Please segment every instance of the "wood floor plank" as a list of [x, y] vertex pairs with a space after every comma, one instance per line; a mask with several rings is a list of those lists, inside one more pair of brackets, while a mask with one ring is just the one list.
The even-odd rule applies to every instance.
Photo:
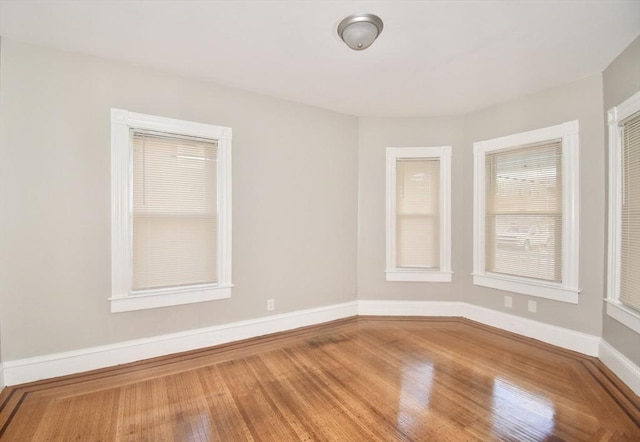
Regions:
[[0, 395], [0, 441], [353, 441], [601, 441], [640, 441], [640, 399], [598, 360], [470, 321], [456, 318], [412, 318], [358, 317], [258, 338], [74, 375], [5, 388]]

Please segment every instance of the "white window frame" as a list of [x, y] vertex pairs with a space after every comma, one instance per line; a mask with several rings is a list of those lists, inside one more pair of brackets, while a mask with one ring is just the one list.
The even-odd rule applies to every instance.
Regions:
[[621, 261], [620, 263], [622, 211], [622, 129], [618, 124], [640, 110], [640, 91], [608, 111], [609, 141], [609, 190], [608, 213], [608, 266], [606, 308], [608, 315], [640, 334], [640, 314], [634, 310], [621, 303], [619, 299], [620, 293]]
[[[111, 312], [120, 312], [178, 305], [229, 298], [231, 294], [231, 149], [232, 132], [231, 128], [131, 112], [120, 109], [111, 109], [111, 239], [112, 293], [110, 298]], [[192, 136], [217, 140], [218, 145], [217, 208], [218, 214], [217, 269], [218, 283], [178, 287], [132, 291], [132, 213], [133, 209], [132, 174], [132, 150], [130, 129], [150, 130], [170, 134]]]
[[[400, 281], [409, 282], [448, 282], [452, 281], [451, 258], [451, 146], [442, 146], [440, 147], [387, 147], [386, 152], [386, 280], [396, 282]], [[440, 196], [439, 200], [440, 222], [440, 268], [436, 270], [399, 268], [396, 264], [396, 163], [398, 159], [408, 159], [439, 159], [440, 169]]]
[[[477, 285], [548, 299], [577, 304], [579, 297], [579, 144], [579, 122], [576, 120], [553, 126], [474, 143], [474, 252], [473, 283]], [[562, 184], [563, 188], [562, 205], [562, 260], [561, 283], [551, 282], [524, 277], [499, 274], [487, 271], [485, 265], [485, 215], [486, 211], [485, 194], [486, 185], [485, 168], [485, 154], [498, 151], [516, 149], [525, 145], [553, 140], [562, 139]]]

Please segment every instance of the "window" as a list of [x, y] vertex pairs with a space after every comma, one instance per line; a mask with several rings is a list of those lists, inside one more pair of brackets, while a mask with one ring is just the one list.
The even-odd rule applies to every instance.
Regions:
[[609, 130], [609, 197], [608, 278], [607, 313], [614, 318], [640, 334], [640, 91], [608, 112]]
[[550, 299], [573, 303], [578, 303], [578, 248], [579, 232], [578, 209], [578, 121], [573, 121], [556, 126], [474, 143], [474, 284]]
[[144, 309], [205, 301], [230, 297], [231, 285], [231, 129], [227, 128], [135, 113], [112, 108], [111, 154], [112, 180], [112, 283], [111, 312], [117, 312]]
[[451, 281], [450, 188], [451, 146], [441, 147], [387, 148], [386, 157], [387, 196], [386, 273], [386, 281]]

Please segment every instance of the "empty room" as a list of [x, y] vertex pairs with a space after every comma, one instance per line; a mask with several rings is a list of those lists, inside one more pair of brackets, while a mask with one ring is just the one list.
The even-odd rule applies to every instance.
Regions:
[[325, 1], [321, 0], [0, 0], [0, 441], [640, 441], [640, 0]]

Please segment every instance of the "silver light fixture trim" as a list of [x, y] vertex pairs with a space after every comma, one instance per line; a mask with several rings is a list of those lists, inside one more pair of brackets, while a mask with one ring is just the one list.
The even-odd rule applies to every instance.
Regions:
[[378, 16], [368, 13], [355, 13], [343, 19], [339, 24], [337, 30], [339, 36], [351, 49], [360, 51], [367, 48], [373, 43], [383, 30], [383, 22]]

